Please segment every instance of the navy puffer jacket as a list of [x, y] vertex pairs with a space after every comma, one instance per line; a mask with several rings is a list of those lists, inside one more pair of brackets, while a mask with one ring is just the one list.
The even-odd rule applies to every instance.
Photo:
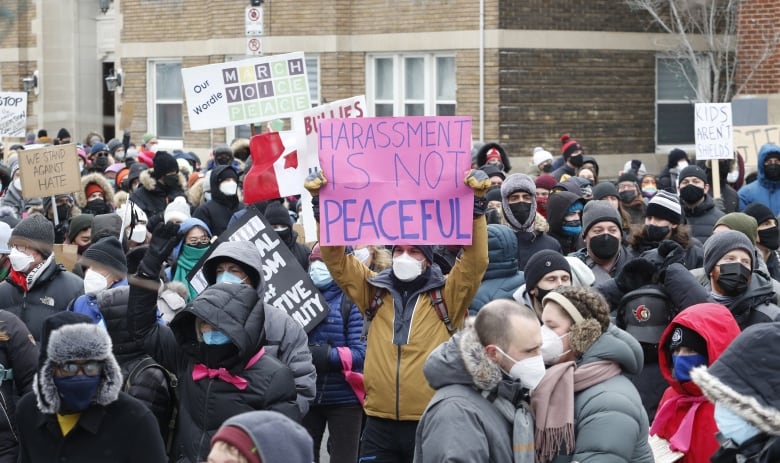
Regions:
[[492, 300], [501, 298], [512, 299], [514, 292], [525, 282], [523, 272], [519, 271], [518, 260], [518, 245], [516, 236], [512, 229], [504, 225], [490, 224], [488, 228], [488, 251], [489, 263], [481, 284], [469, 307], [469, 315], [474, 316], [483, 305]]

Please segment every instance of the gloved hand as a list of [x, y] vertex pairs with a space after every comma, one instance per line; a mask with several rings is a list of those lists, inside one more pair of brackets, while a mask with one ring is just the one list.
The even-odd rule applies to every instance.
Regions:
[[685, 251], [680, 244], [672, 240], [663, 240], [658, 247], [658, 256], [662, 259], [661, 268], [666, 268], [673, 263], [677, 263], [684, 264]]
[[330, 345], [326, 344], [310, 344], [309, 346], [312, 356], [312, 361], [318, 375], [328, 373], [330, 368], [329, 365]]
[[473, 214], [474, 218], [485, 215], [488, 203], [486, 196], [488, 189], [492, 186], [489, 178], [485, 172], [481, 170], [471, 170], [465, 178], [464, 183], [474, 191], [474, 209]]
[[165, 261], [181, 239], [179, 232], [179, 225], [174, 223], [166, 223], [162, 222], [157, 225], [153, 232], [148, 249], [139, 266], [139, 274], [150, 279], [157, 279]]
[[656, 267], [654, 263], [647, 259], [643, 258], [637, 258], [628, 262], [615, 277], [616, 284], [619, 290], [624, 294], [634, 290], [642, 286], [654, 283], [654, 276], [656, 272]]
[[309, 175], [305, 178], [304, 186], [312, 196], [312, 206], [314, 218], [318, 223], [320, 220], [320, 214], [319, 191], [321, 187], [327, 184], [327, 180], [321, 170], [315, 168], [314, 170], [310, 171]]

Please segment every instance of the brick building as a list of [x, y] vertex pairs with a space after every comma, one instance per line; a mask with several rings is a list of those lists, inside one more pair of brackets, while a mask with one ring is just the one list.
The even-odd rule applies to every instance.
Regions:
[[[265, 0], [263, 49], [266, 54], [302, 51], [306, 54], [312, 102], [330, 101], [364, 93], [375, 115], [472, 115], [474, 122], [474, 139], [499, 140], [513, 156], [529, 156], [534, 146], [542, 145], [557, 153], [560, 133], [571, 132], [591, 154], [666, 152], [671, 147], [693, 144], [691, 92], [665, 54], [671, 37], [648, 28], [648, 17], [629, 9], [622, 0], [335, 0], [330, 2]], [[40, 94], [30, 97], [29, 129], [68, 127], [77, 139], [93, 129], [113, 135], [115, 129], [129, 127], [137, 141], [144, 132], [156, 132], [163, 145], [206, 151], [213, 145], [248, 133], [245, 127], [198, 131], [189, 130], [179, 72], [181, 68], [245, 58], [244, 11], [250, 0], [9, 0], [11, 13], [0, 19], [0, 88], [18, 91], [21, 78], [38, 70]], [[749, 91], [757, 94], [780, 94], [776, 58], [771, 60]], [[758, 18], [742, 14], [744, 30], [751, 30], [751, 21], [767, 21], [769, 9], [777, 20], [779, 6], [768, 0], [751, 0]], [[114, 93], [106, 91], [102, 78], [113, 72], [121, 74], [122, 86]], [[481, 98], [480, 73], [485, 81]]]

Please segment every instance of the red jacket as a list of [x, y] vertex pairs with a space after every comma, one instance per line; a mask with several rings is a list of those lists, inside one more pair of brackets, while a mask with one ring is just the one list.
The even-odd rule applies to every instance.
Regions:
[[[664, 331], [659, 344], [659, 364], [661, 372], [670, 385], [666, 390], [659, 404], [658, 411], [653, 426], [660, 437], [669, 440], [674, 436], [687, 412], [695, 403], [686, 400], [693, 398], [703, 398], [701, 390], [691, 381], [681, 383], [672, 377], [673, 365], [668, 345], [675, 327], [682, 326], [693, 330], [703, 337], [707, 344], [709, 366], [713, 363], [739, 334], [740, 330], [734, 318], [728, 309], [720, 304], [710, 303], [703, 303], [689, 307], [678, 314]], [[713, 415], [714, 405], [705, 399], [695, 412], [689, 449], [681, 461], [685, 463], [693, 463], [708, 462], [719, 446], [715, 436], [718, 431]], [[669, 401], [676, 401], [677, 405], [666, 418], [661, 412], [664, 404]]]

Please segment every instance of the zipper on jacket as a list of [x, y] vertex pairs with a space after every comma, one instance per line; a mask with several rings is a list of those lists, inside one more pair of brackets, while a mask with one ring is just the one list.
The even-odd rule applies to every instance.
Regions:
[[207, 435], [207, 426], [206, 426], [208, 415], [207, 404], [208, 406], [209, 400], [210, 390], [213, 383], [214, 379], [209, 378], [207, 387], [204, 398], [203, 419], [202, 423], [203, 427], [199, 441], [196, 449], [195, 450], [196, 455], [194, 456], [199, 459], [203, 458], [199, 454], [202, 447], [204, 439]]
[[396, 398], [395, 402], [396, 414], [396, 420], [400, 420], [400, 382], [401, 360], [401, 345], [397, 345], [397, 356], [396, 379]]

